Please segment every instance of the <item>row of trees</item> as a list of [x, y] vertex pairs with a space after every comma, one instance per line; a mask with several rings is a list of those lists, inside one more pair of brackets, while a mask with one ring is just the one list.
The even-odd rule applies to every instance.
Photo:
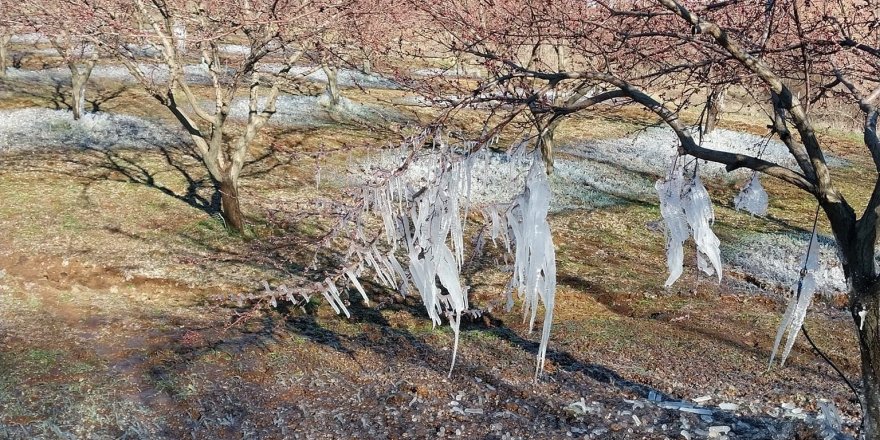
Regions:
[[[859, 334], [868, 438], [880, 438], [880, 284], [874, 258], [880, 225], [880, 179], [864, 183], [869, 199], [855, 206], [840, 193], [826, 161], [827, 150], [816, 126], [828, 107], [844, 108], [861, 115], [864, 152], [880, 170], [880, 141], [877, 134], [880, 100], [880, 6], [876, 0], [767, 0], [763, 2], [674, 0], [557, 0], [545, 2], [518, 0], [421, 2], [402, 0], [134, 0], [130, 2], [70, 0], [3, 2], [0, 56], [11, 32], [36, 31], [55, 36], [51, 41], [71, 69], [75, 90], [84, 83], [98, 53], [125, 66], [138, 83], [173, 115], [190, 136], [222, 199], [222, 214], [231, 228], [240, 230], [245, 226], [239, 203], [239, 176], [254, 138], [275, 111], [276, 98], [303, 77], [296, 64], [319, 66], [332, 80], [340, 66], [354, 66], [370, 72], [393, 72], [401, 83], [421, 93], [452, 98], [454, 108], [485, 108], [494, 123], [482, 132], [497, 133], [510, 123], [527, 121], [549, 172], [553, 172], [554, 129], [570, 117], [610, 104], [639, 106], [652, 112], [678, 135], [681, 154], [726, 165], [728, 170], [747, 168], [786, 182], [814, 197], [830, 222], [850, 288], [848, 305]], [[721, 103], [732, 90], [762, 107], [774, 135], [787, 146], [798, 167], [790, 168], [755, 155], [735, 154], [704, 148], [699, 137], [716, 127]], [[393, 68], [409, 64], [438, 65], [451, 59], [456, 71], [467, 70], [470, 75], [426, 78]], [[244, 129], [231, 130], [228, 121], [232, 101], [241, 94], [248, 97], [249, 115]], [[201, 64], [209, 74], [210, 106], [185, 73], [190, 64]], [[697, 132], [679, 116], [685, 109], [700, 109]], [[247, 51], [223, 52], [226, 43], [247, 46]], [[332, 102], [340, 99], [333, 81], [327, 81]], [[152, 49], [155, 55], [145, 60], [143, 48]], [[151, 66], [158, 64], [163, 69], [159, 75]]]
[[[124, 66], [141, 87], [171, 113], [190, 137], [220, 196], [222, 215], [229, 229], [243, 231], [245, 224], [239, 201], [239, 177], [254, 139], [276, 110], [277, 99], [283, 91], [295, 91], [310, 71], [295, 66], [318, 65], [327, 75], [327, 93], [332, 106], [340, 101], [337, 73], [339, 67], [358, 64], [371, 68], [386, 36], [377, 32], [377, 10], [392, 10], [382, 1], [345, 2], [329, 0], [254, 1], [156, 1], [138, 0], [130, 2], [61, 0], [12, 2], [4, 0], [0, 7], [5, 14], [0, 21], [0, 72], [6, 72], [7, 47], [12, 34], [37, 33], [47, 40], [70, 72], [74, 119], [79, 119], [85, 111], [85, 88], [92, 70], [100, 58]], [[233, 101], [243, 95], [248, 99], [248, 116], [244, 129], [232, 128], [228, 121]], [[208, 76], [207, 86], [191, 74], [195, 70]]]

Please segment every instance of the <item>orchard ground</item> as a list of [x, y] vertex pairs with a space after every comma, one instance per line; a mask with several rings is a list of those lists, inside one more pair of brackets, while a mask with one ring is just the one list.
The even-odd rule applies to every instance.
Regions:
[[[274, 285], [309, 276], [316, 240], [327, 232], [328, 222], [309, 216], [315, 206], [332, 204], [352, 181], [351, 160], [362, 163], [386, 153], [338, 147], [382, 142], [382, 125], [427, 117], [425, 108], [391, 105], [409, 98], [402, 90], [346, 89], [351, 105], [339, 111], [324, 111], [317, 99], [292, 99], [290, 106], [314, 105], [313, 110], [280, 119], [261, 135], [242, 179], [242, 201], [251, 227], [245, 236], [229, 236], [220, 218], [210, 215], [210, 184], [182, 143], [173, 142], [175, 124], [165, 112], [124, 81], [105, 80], [92, 84], [89, 109], [132, 118], [119, 143], [136, 136], [138, 144], [84, 148], [71, 136], [54, 143], [46, 112], [24, 121], [3, 120], [26, 108], [65, 108], [70, 99], [60, 87], [28, 77], [0, 82], [0, 125], [31, 129], [43, 145], [27, 145], [27, 132], [0, 138], [0, 244], [0, 438], [420, 438], [433, 437], [522, 438], [660, 438], [707, 437], [712, 427], [730, 426], [729, 438], [811, 438], [824, 428], [818, 400], [834, 401], [850, 435], [858, 428], [858, 405], [842, 380], [800, 339], [785, 368], [766, 369], [771, 346], [815, 206], [808, 197], [770, 179], [763, 180], [771, 199], [770, 214], [761, 220], [733, 210], [731, 201], [745, 178], [711, 180], [708, 187], [716, 202], [716, 230], [726, 247], [726, 274], [721, 284], [697, 276], [692, 253], [684, 277], [671, 289], [662, 288], [666, 275], [663, 232], [651, 186], [661, 168], [620, 169], [581, 148], [584, 142], [628, 138], [649, 116], [620, 109], [564, 123], [557, 138], [562, 146], [557, 180], [570, 169], [593, 169], [640, 182], [622, 193], [577, 176], [553, 184], [569, 201], [551, 217], [559, 269], [559, 290], [546, 372], [533, 384], [537, 334], [529, 334], [516, 307], [509, 314], [498, 308], [465, 324], [456, 368], [448, 378], [453, 333], [446, 327], [433, 328], [419, 301], [368, 284], [373, 301], [367, 306], [351, 296], [352, 319], [337, 317], [325, 303], [309, 309], [258, 310], [223, 299], [226, 295], [258, 290], [263, 279]], [[853, 326], [831, 281], [806, 321], [816, 344], [851, 378], [858, 377], [859, 361]], [[486, 254], [467, 259], [466, 276], [475, 306], [488, 306], [500, 298], [508, 278], [501, 253], [488, 244]], [[871, 165], [853, 154], [859, 139], [843, 130], [822, 133], [830, 142], [846, 197], [866, 202], [854, 183], [871, 174]], [[766, 123], [748, 114], [727, 116], [722, 127], [763, 136]], [[761, 248], [780, 249], [791, 270], [761, 264]], [[676, 408], [677, 402], [694, 400], [711, 415]], [[143, 139], [156, 126], [169, 127], [165, 138]], [[328, 250], [320, 252], [320, 264], [333, 265], [339, 258]], [[474, 237], [479, 227], [474, 215], [468, 233]], [[70, 125], [53, 128], [69, 135]]]

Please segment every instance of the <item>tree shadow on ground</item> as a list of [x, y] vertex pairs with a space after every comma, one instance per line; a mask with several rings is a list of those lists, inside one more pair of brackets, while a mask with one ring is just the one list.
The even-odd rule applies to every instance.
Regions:
[[[68, 176], [81, 180], [86, 195], [91, 185], [106, 181], [132, 183], [156, 190], [169, 197], [184, 203], [209, 215], [217, 215], [220, 211], [220, 194], [215, 190], [216, 185], [204, 169], [198, 154], [192, 145], [184, 143], [179, 145], [162, 145], [148, 151], [142, 150], [87, 147], [62, 151], [26, 151], [4, 154], [1, 160], [6, 171], [47, 173]], [[241, 176], [243, 180], [269, 174], [280, 167], [291, 164], [292, 159], [273, 149], [267, 149], [246, 162]], [[183, 181], [181, 186], [174, 181]]]
[[[73, 99], [70, 80], [49, 76], [48, 81], [18, 80], [10, 80], [0, 81], [0, 90], [11, 93], [16, 96], [28, 97], [36, 103], [46, 106], [55, 110], [73, 110]], [[95, 113], [103, 111], [104, 106], [122, 97], [129, 91], [129, 87], [123, 84], [107, 85], [90, 80], [87, 84], [85, 99], [86, 104], [86, 110]]]

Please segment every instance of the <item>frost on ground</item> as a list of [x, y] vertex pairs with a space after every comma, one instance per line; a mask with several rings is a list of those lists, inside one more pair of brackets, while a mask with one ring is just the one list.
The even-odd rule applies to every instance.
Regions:
[[[759, 233], [744, 237], [734, 243], [722, 243], [722, 252], [726, 260], [735, 268], [771, 288], [791, 291], [796, 288], [803, 263], [803, 258], [810, 240], [810, 235], [806, 233]], [[817, 238], [818, 246], [818, 267], [812, 272], [819, 294], [829, 295], [834, 292], [846, 292], [846, 283], [834, 239], [820, 234]]]
[[[357, 87], [381, 89], [395, 89], [399, 86], [392, 80], [376, 75], [368, 75], [356, 70], [340, 69], [338, 73], [338, 82], [341, 87]], [[8, 68], [7, 72], [8, 78], [34, 82], [54, 82], [70, 80], [70, 71], [65, 67], [37, 70]], [[93, 69], [90, 78], [93, 80], [132, 83], [136, 80], [123, 65], [99, 65]], [[211, 79], [206, 66], [198, 64], [184, 66], [184, 74], [187, 81], [193, 84], [211, 85]], [[151, 80], [157, 83], [163, 83], [169, 81], [169, 72], [168, 67], [158, 64], [145, 63], [138, 63], [139, 69]], [[326, 74], [317, 67], [301, 66], [292, 68], [290, 76], [304, 75], [307, 80], [323, 83], [327, 82]], [[261, 72], [270, 73], [278, 72], [282, 68], [281, 64], [266, 63], [258, 65], [257, 70]], [[230, 74], [234, 71], [229, 69]]]
[[182, 134], [170, 130], [162, 126], [140, 118], [126, 115], [102, 113], [87, 113], [78, 121], [73, 120], [71, 111], [30, 108], [32, 109], [6, 110], [0, 111], [0, 152], [5, 152], [38, 149], [59, 149], [70, 148], [93, 149], [128, 148], [150, 148], [177, 145], [185, 141]]
[[[338, 105], [334, 107], [330, 106], [328, 98], [324, 95], [315, 96], [299, 95], [282, 95], [277, 98], [276, 105], [276, 113], [270, 118], [269, 123], [278, 126], [306, 128], [338, 125], [347, 121], [361, 121], [373, 123], [387, 121], [404, 122], [404, 117], [398, 113], [381, 106], [360, 103], [341, 97]], [[249, 111], [249, 100], [245, 98], [238, 98], [233, 101], [230, 110], [230, 117], [242, 121], [247, 118]], [[258, 106], [262, 111], [266, 101], [261, 101]], [[209, 109], [213, 104], [207, 101], [203, 104]]]
[[[552, 195], [550, 212], [558, 212], [575, 209], [591, 209], [611, 206], [621, 203], [622, 197], [648, 198], [652, 194], [650, 181], [640, 176], [627, 176], [628, 188], [620, 191], [620, 175], [616, 168], [603, 163], [557, 159], [554, 166], [554, 173], [549, 179]], [[508, 204], [520, 193], [532, 161], [530, 156], [513, 156], [496, 151], [482, 150], [472, 163], [472, 181], [470, 199], [474, 205]], [[405, 182], [416, 187], [425, 186], [439, 156], [432, 152], [426, 152], [423, 157], [413, 163], [405, 173], [403, 178]], [[399, 165], [407, 152], [393, 150], [362, 163], [359, 175], [369, 175], [379, 170], [389, 170]]]
[[[337, 81], [339, 86], [344, 87], [358, 87], [378, 89], [395, 89], [400, 88], [398, 84], [392, 80], [375, 74], [367, 74], [358, 70], [348, 69], [339, 69], [337, 73]], [[306, 75], [306, 79], [316, 82], [327, 83], [328, 79], [325, 73], [317, 66], [295, 66], [290, 72], [290, 76]], [[278, 72], [283, 66], [276, 63], [264, 63], [257, 67], [258, 71], [267, 73]]]
[[12, 36], [9, 42], [13, 44], [33, 45], [38, 44], [44, 42], [49, 42], [45, 34], [35, 32], [31, 33], [17, 34]]
[[[69, 82], [71, 77], [69, 69], [65, 67], [38, 70], [18, 69], [10, 68], [7, 72], [8, 78], [18, 80], [41, 83]], [[126, 67], [117, 65], [96, 65], [90, 74], [90, 81], [109, 81], [125, 83], [133, 83], [135, 80]], [[139, 68], [146, 78], [156, 83], [168, 82], [169, 76], [167, 67], [145, 63], [139, 63]], [[184, 74], [187, 81], [193, 84], [210, 84], [211, 80], [206, 67], [199, 65], [184, 66]]]
[[[657, 158], [667, 158], [676, 154], [679, 143], [678, 139], [672, 130], [665, 128], [649, 128], [629, 138], [602, 140], [591, 140], [568, 146], [565, 151], [577, 157], [615, 165], [616, 167], [636, 173], [647, 173], [661, 176], [665, 171], [666, 162]], [[752, 155], [795, 169], [797, 165], [785, 145], [775, 140], [751, 134], [721, 129], [717, 129], [711, 134], [704, 138], [702, 143], [704, 147], [728, 152]], [[749, 170], [738, 170], [730, 173], [725, 170], [723, 165], [700, 161], [700, 172], [703, 178], [720, 179], [729, 182], [742, 179], [748, 175]], [[844, 160], [832, 156], [827, 158], [830, 166], [840, 166], [846, 164]]]

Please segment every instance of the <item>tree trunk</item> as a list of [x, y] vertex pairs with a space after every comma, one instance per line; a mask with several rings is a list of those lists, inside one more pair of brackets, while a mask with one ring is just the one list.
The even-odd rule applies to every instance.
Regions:
[[240, 233], [244, 231], [244, 221], [239, 201], [239, 196], [237, 183], [232, 178], [226, 178], [216, 183], [217, 190], [220, 194], [221, 204], [221, 213], [226, 224], [229, 229], [235, 232]]
[[10, 39], [5, 36], [0, 36], [0, 78], [5, 78], [8, 65], [8, 59], [7, 44]]
[[[858, 332], [862, 372], [863, 387], [864, 433], [866, 439], [880, 439], [880, 282], [876, 282], [863, 292], [856, 291], [856, 287], [850, 294], [852, 298], [859, 298], [851, 303], [851, 312]], [[863, 309], [866, 313], [863, 323], [859, 314]]]
[[539, 145], [541, 150], [541, 154], [545, 164], [545, 169], [548, 176], [552, 175], [554, 167], [555, 131], [559, 123], [559, 120], [554, 120], [544, 127], [540, 134], [539, 141]]
[[724, 89], [713, 89], [708, 98], [707, 97], [706, 110], [706, 121], [704, 129], [704, 134], [709, 134], [713, 132], [716, 127], [721, 115], [723, 111], [724, 99], [726, 92]]
[[84, 75], [72, 72], [72, 79], [73, 111], [73, 116], [75, 120], [79, 120], [85, 113], [85, 88], [87, 79]]
[[366, 55], [362, 63], [362, 68], [365, 74], [370, 75], [374, 74], [373, 73], [372, 64], [371, 58], [370, 60], [371, 55]]
[[338, 84], [337, 68], [326, 64], [321, 67], [327, 77], [327, 90], [326, 88], [330, 106], [334, 107], [338, 105], [340, 101], [340, 94]]

